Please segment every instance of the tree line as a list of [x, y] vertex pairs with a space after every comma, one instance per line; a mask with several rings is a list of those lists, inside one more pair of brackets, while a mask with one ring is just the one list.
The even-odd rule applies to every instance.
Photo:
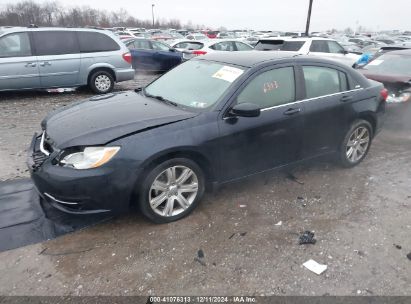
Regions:
[[204, 28], [204, 25], [194, 25], [190, 22], [187, 24], [182, 25], [179, 19], [165, 19], [155, 20], [154, 26], [151, 20], [141, 20], [132, 16], [124, 9], [109, 12], [105, 10], [96, 9], [89, 7], [66, 7], [55, 1], [51, 1], [42, 3], [37, 3], [30, 0], [13, 3], [5, 5], [2, 9], [0, 6], [0, 26], [27, 26], [31, 25], [42, 26], [84, 27], [131, 27], [154, 28], [170, 28], [179, 29], [183, 27], [193, 29]]

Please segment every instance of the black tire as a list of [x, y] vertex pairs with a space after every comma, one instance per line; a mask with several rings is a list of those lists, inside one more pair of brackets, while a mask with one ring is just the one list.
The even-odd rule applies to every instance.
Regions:
[[[372, 142], [373, 134], [373, 129], [371, 125], [367, 120], [360, 119], [353, 122], [346, 134], [339, 148], [338, 158], [340, 165], [346, 168], [350, 168], [355, 166], [362, 162], [368, 153]], [[364, 153], [357, 159], [353, 160], [349, 158], [347, 154], [349, 149], [348, 144], [350, 140], [354, 134], [355, 130], [363, 128], [368, 130], [369, 141]]]
[[[180, 219], [191, 213], [197, 206], [204, 194], [205, 190], [205, 176], [203, 170], [192, 160], [185, 158], [175, 158], [166, 161], [152, 168], [145, 176], [140, 184], [138, 191], [138, 206], [144, 216], [154, 222], [159, 224], [172, 222]], [[157, 177], [168, 168], [177, 166], [183, 166], [192, 170], [197, 178], [198, 183], [198, 188], [196, 196], [188, 208], [176, 215], [172, 216], [162, 216], [154, 211], [150, 204], [150, 190], [152, 185]]]
[[[110, 92], [113, 90], [115, 81], [113, 75], [109, 72], [104, 70], [100, 70], [95, 72], [90, 76], [88, 85], [91, 90], [95, 93], [100, 94], [105, 94]], [[107, 85], [105, 86], [98, 85], [97, 81], [100, 77], [101, 78], [107, 81]]]

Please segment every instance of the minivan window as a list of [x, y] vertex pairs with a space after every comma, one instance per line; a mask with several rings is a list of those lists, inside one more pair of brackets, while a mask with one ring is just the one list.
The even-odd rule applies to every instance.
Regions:
[[303, 66], [303, 70], [306, 90], [306, 98], [313, 98], [346, 91], [348, 90], [348, 83], [346, 74], [337, 70], [330, 68], [314, 66]]
[[79, 53], [79, 49], [77, 39], [74, 32], [68, 31], [34, 31], [33, 34], [34, 41], [36, 53], [38, 56], [49, 55], [53, 55], [72, 54]]
[[80, 46], [80, 51], [83, 53], [100, 52], [113, 51], [120, 50], [120, 46], [109, 36], [102, 33], [96, 32], [92, 32], [80, 31], [82, 32], [77, 32], [77, 34]]
[[27, 33], [13, 33], [0, 38], [0, 57], [18, 57], [31, 56], [32, 54], [31, 50], [30, 41]]
[[283, 68], [279, 68], [264, 72], [255, 77], [244, 89], [237, 98], [237, 103], [253, 103], [259, 105], [261, 109], [289, 103], [295, 101], [295, 86], [294, 71], [293, 67], [285, 67]]

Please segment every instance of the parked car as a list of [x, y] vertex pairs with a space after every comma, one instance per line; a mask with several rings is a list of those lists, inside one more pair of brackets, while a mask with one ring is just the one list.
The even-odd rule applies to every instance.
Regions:
[[187, 60], [200, 55], [204, 55], [209, 53], [225, 51], [249, 51], [253, 49], [253, 47], [247, 44], [237, 40], [212, 39], [208, 41], [204, 42], [188, 40], [182, 41], [177, 42], [171, 45], [174, 48], [183, 52], [183, 59]]
[[388, 95], [387, 102], [392, 103], [396, 103], [411, 102], [411, 50], [402, 50], [400, 51], [391, 51], [380, 56], [366, 65], [360, 70], [364, 76], [370, 79], [375, 80], [384, 84], [388, 91]]
[[135, 38], [137, 39], [131, 39], [124, 41], [127, 47], [130, 51], [132, 59], [132, 65], [135, 70], [140, 71], [160, 72], [164, 72], [169, 70], [182, 62], [183, 54], [162, 42], [146, 39]]
[[40, 89], [83, 86], [87, 85], [96, 93], [108, 93], [113, 89], [114, 83], [134, 79], [134, 71], [131, 65], [131, 54], [115, 35], [108, 31], [88, 29], [62, 28], [10, 28], [0, 31], [0, 91], [28, 89]]
[[189, 40], [197, 40], [199, 41], [208, 40], [208, 37], [205, 35], [201, 33], [192, 33], [188, 35], [185, 38]]
[[341, 46], [337, 41], [330, 39], [317, 37], [313, 38], [308, 37], [292, 38], [282, 37], [284, 38], [270, 38], [260, 39], [256, 45], [255, 50], [269, 51], [273, 50], [288, 51], [294, 51], [300, 54], [304, 54], [322, 57], [340, 62], [353, 67], [360, 57], [358, 54], [350, 53]]
[[368, 80], [355, 70], [332, 61], [284, 52], [221, 52], [199, 57], [181, 64], [144, 88], [97, 98], [70, 106], [47, 116], [42, 123], [42, 133], [34, 136], [29, 151], [28, 163], [32, 178], [39, 192], [48, 203], [61, 210], [72, 213], [90, 213], [128, 210], [130, 204], [137, 203], [144, 215], [157, 223], [171, 222], [187, 215], [197, 206], [206, 190], [234, 180], [324, 155], [336, 155], [343, 166], [352, 167], [359, 164], [366, 156], [373, 138], [380, 128], [385, 105], [386, 91], [380, 83]]
[[209, 38], [209, 39], [213, 39], [217, 38], [217, 36], [219, 33], [219, 31], [205, 30], [201, 32]]

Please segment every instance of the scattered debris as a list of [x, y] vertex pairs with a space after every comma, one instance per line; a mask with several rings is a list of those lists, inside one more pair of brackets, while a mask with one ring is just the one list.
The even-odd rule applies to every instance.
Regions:
[[239, 203], [239, 207], [242, 208], [246, 208], [247, 206], [248, 205], [240, 204]]
[[289, 172], [287, 174], [287, 178], [291, 180], [300, 184], [300, 185], [304, 185], [304, 182], [300, 181], [296, 176]]
[[243, 237], [244, 236], [248, 233], [247, 232], [244, 232], [240, 233], [234, 233], [228, 238], [231, 239], [237, 234], [238, 234]]
[[197, 257], [195, 257], [194, 260], [195, 261], [199, 263], [203, 266], [206, 266], [206, 263], [201, 259]]
[[198, 250], [197, 254], [198, 258], [204, 258], [204, 253], [202, 249], [201, 249], [199, 250]]
[[297, 199], [298, 202], [302, 204], [303, 207], [307, 207], [305, 206], [307, 205], [304, 198], [300, 196], [298, 196]]
[[274, 225], [276, 226], [281, 226], [282, 225], [282, 221], [279, 221], [279, 222]]
[[364, 257], [365, 255], [365, 253], [363, 251], [359, 250], [354, 250], [354, 252], [358, 254], [360, 257]]
[[52, 89], [47, 89], [46, 91], [49, 93], [60, 93], [69, 92], [73, 92], [77, 89], [73, 88], [54, 88]]
[[51, 253], [45, 252], [49, 249], [48, 248], [44, 248], [39, 254], [39, 255], [56, 256], [60, 256], [74, 254], [79, 254], [87, 252], [92, 250], [95, 248], [90, 248], [83, 250], [75, 251], [71, 251], [56, 253]]
[[307, 268], [309, 270], [319, 275], [324, 272], [327, 268], [327, 265], [323, 265], [318, 263], [315, 261], [311, 259], [309, 260], [302, 265]]
[[396, 248], [400, 250], [402, 249], [402, 246], [397, 244], [393, 244], [395, 247]]
[[407, 256], [408, 259], [411, 260], [411, 251]]
[[310, 231], [306, 231], [300, 235], [299, 240], [299, 245], [306, 244], [314, 244], [316, 243], [316, 239], [314, 237], [314, 233]]

